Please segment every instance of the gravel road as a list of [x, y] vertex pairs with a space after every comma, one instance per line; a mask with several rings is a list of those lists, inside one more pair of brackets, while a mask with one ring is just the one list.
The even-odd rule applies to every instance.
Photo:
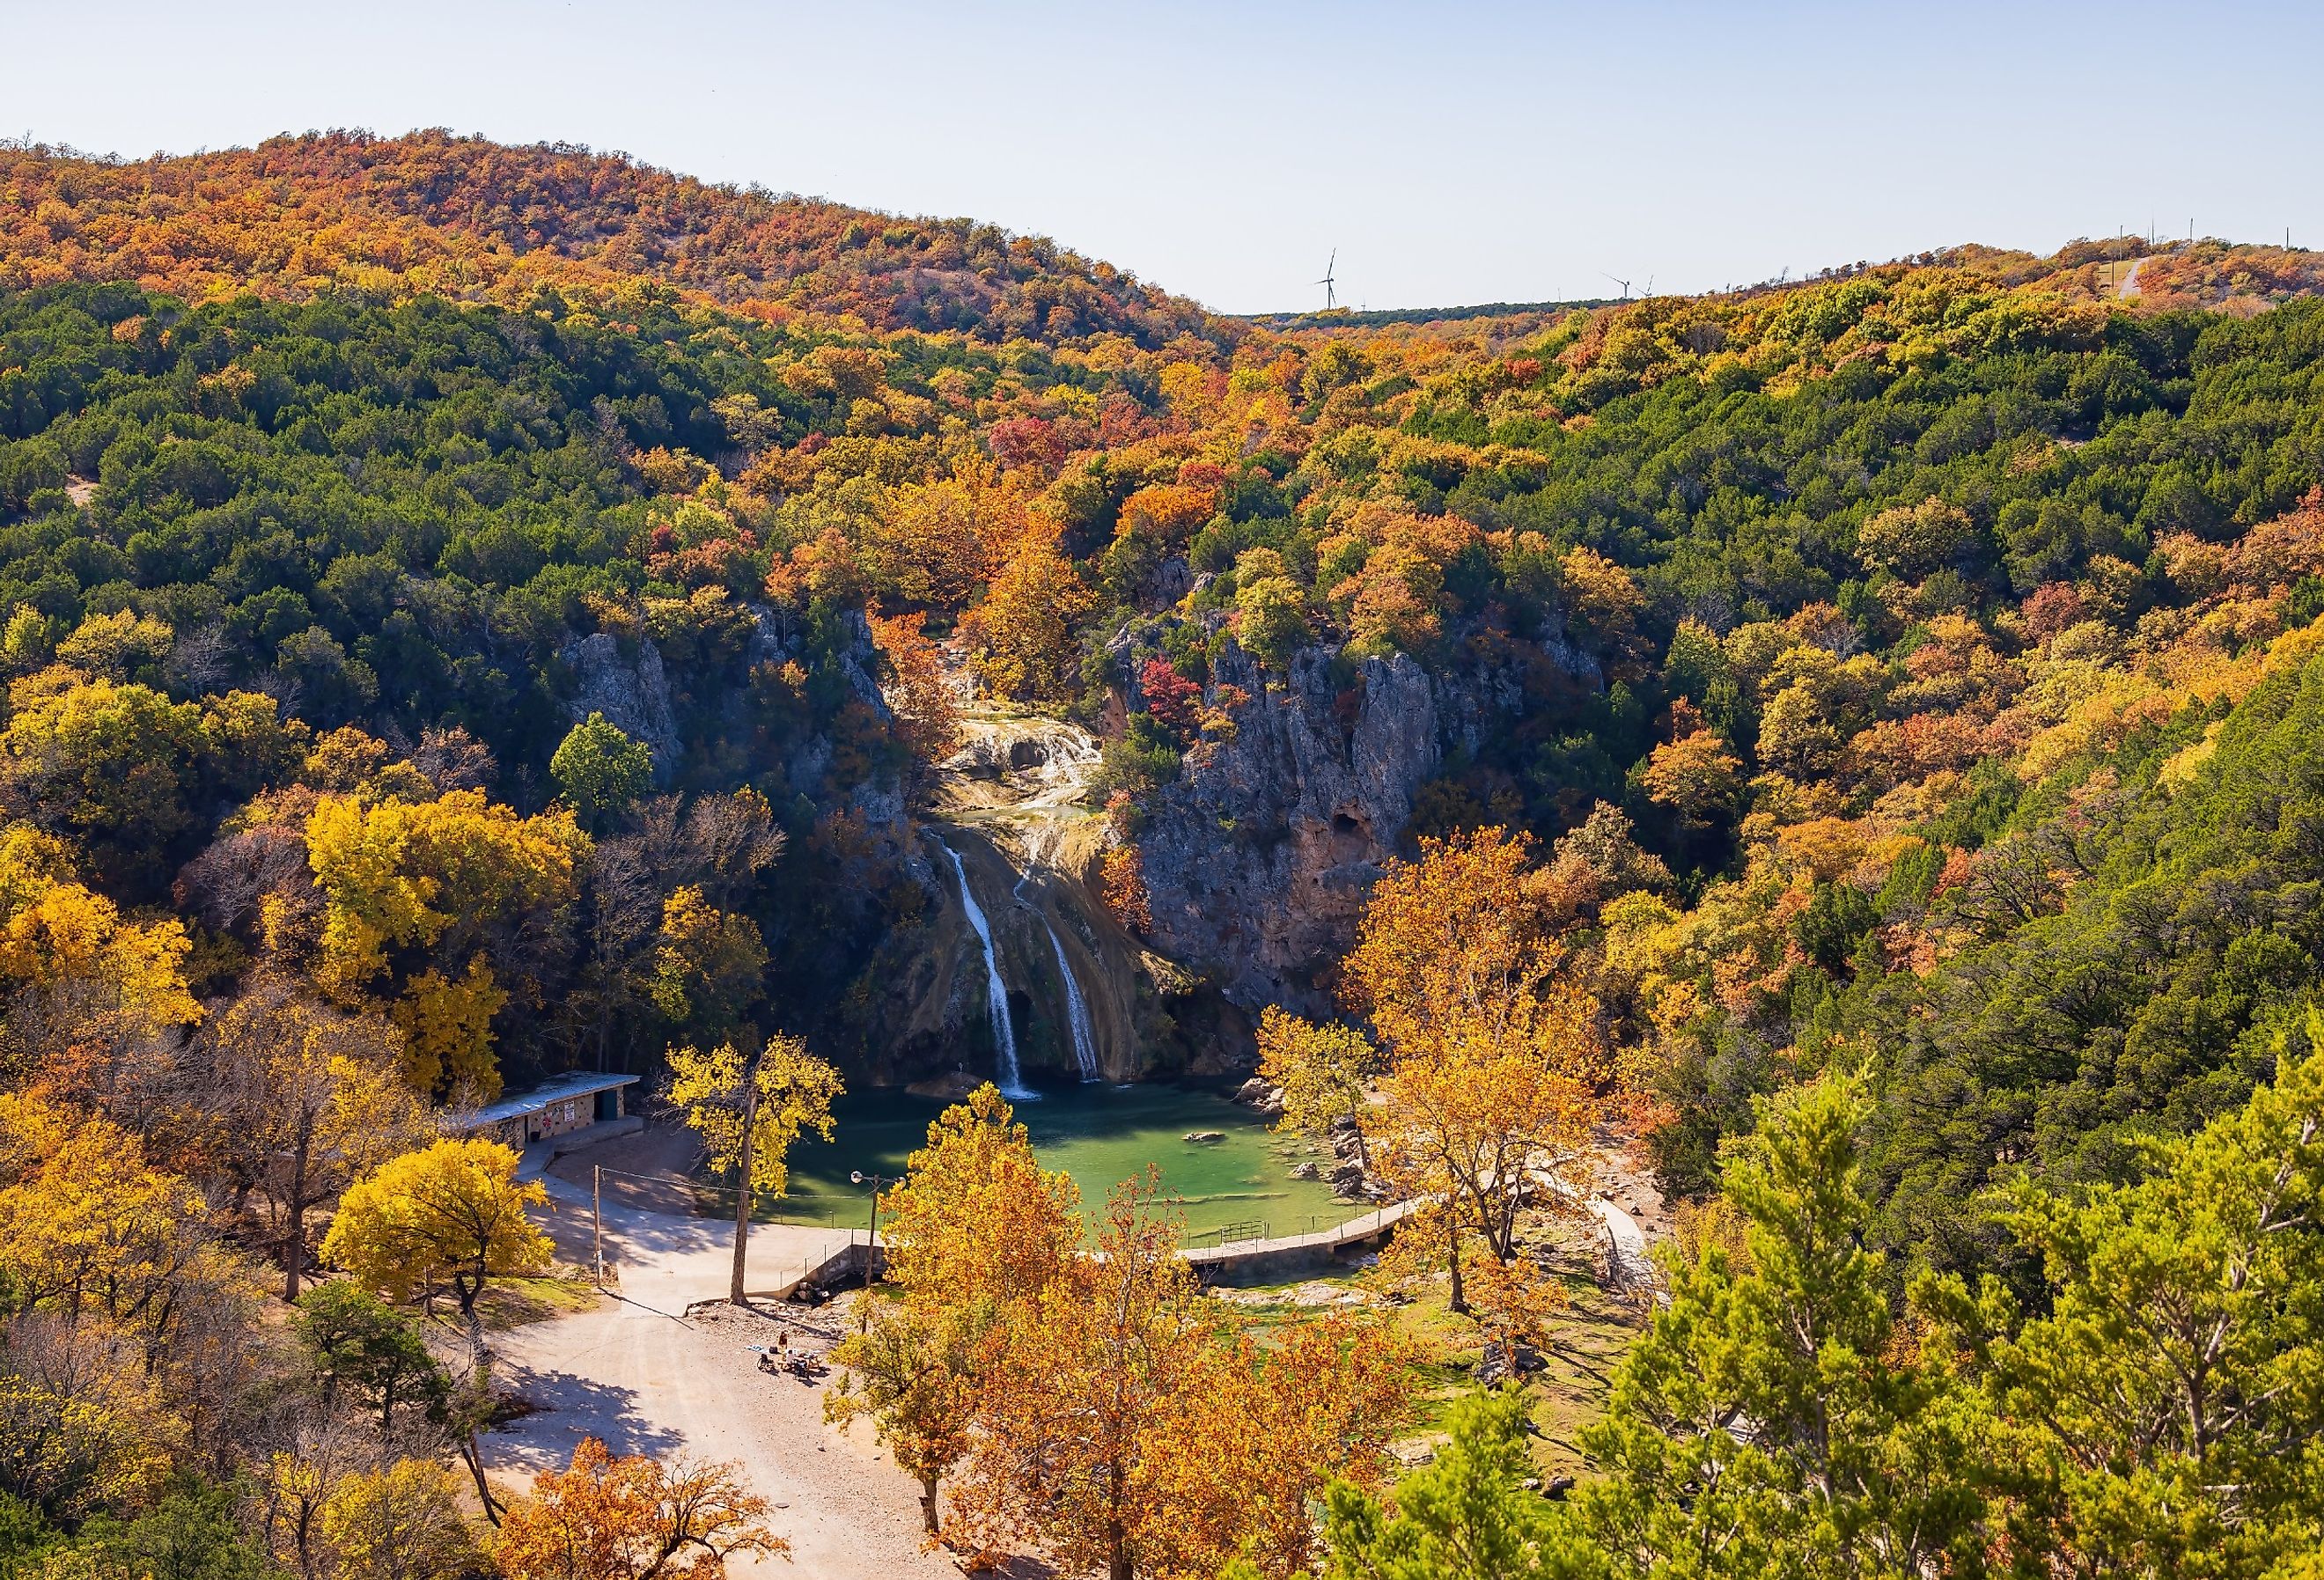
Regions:
[[[487, 1462], [510, 1492], [521, 1491], [538, 1469], [564, 1466], [581, 1437], [596, 1436], [616, 1452], [735, 1461], [751, 1489], [774, 1505], [768, 1524], [793, 1546], [789, 1559], [737, 1560], [734, 1575], [781, 1575], [832, 1580], [958, 1580], [958, 1566], [921, 1548], [917, 1490], [860, 1426], [843, 1433], [822, 1422], [820, 1387], [758, 1372], [749, 1344], [771, 1343], [779, 1319], [724, 1308], [683, 1319], [608, 1296], [594, 1310], [517, 1329], [498, 1341], [503, 1385], [541, 1408], [486, 1437]], [[832, 1342], [841, 1307], [789, 1318], [793, 1345], [818, 1354]]]
[[[811, 1309], [765, 1303], [764, 1313], [716, 1305], [689, 1314], [692, 1302], [720, 1299], [729, 1289], [733, 1225], [605, 1203], [604, 1246], [621, 1292], [601, 1296], [592, 1308], [494, 1335], [500, 1385], [536, 1409], [484, 1438], [486, 1465], [508, 1493], [525, 1492], [535, 1472], [565, 1466], [583, 1437], [597, 1437], [616, 1452], [736, 1462], [749, 1487], [773, 1505], [769, 1526], [793, 1547], [789, 1559], [736, 1560], [734, 1575], [775, 1575], [830, 1580], [957, 1580], [958, 1565], [922, 1548], [917, 1490], [860, 1425], [844, 1433], [823, 1424], [820, 1387], [758, 1372], [752, 1349], [788, 1327], [794, 1346], [819, 1354], [835, 1341], [843, 1307]], [[847, 1232], [758, 1224], [751, 1237], [752, 1289], [788, 1286], [803, 1264], [819, 1263], [849, 1242]], [[592, 1207], [587, 1188], [552, 1175], [549, 1208], [541, 1217], [563, 1260], [589, 1264]]]

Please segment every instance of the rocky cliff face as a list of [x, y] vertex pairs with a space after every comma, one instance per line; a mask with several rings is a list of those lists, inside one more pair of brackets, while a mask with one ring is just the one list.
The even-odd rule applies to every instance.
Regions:
[[[1405, 655], [1361, 660], [1351, 677], [1321, 649], [1297, 654], [1287, 675], [1265, 685], [1256, 665], [1231, 643], [1214, 668], [1213, 681], [1248, 691], [1234, 738], [1191, 753], [1180, 778], [1151, 797], [1148, 820], [1139, 836], [1149, 895], [1153, 942], [1171, 957], [1213, 977], [1231, 1002], [1249, 1012], [1271, 1003], [1312, 1014], [1329, 1008], [1316, 977], [1348, 949], [1370, 888], [1398, 848], [1418, 790], [1454, 750], [1474, 749], [1497, 719], [1524, 706], [1520, 674], [1507, 666], [1433, 675]], [[1594, 665], [1562, 645], [1545, 655], [1581, 682], [1596, 685]]]
[[660, 653], [651, 642], [635, 641], [625, 644], [613, 635], [601, 632], [567, 643], [558, 655], [573, 678], [566, 708], [576, 725], [595, 713], [650, 750], [657, 784], [668, 786], [682, 749], [669, 679]]
[[[564, 703], [567, 716], [576, 725], [595, 712], [651, 750], [656, 785], [669, 789], [682, 769], [688, 746], [722, 735], [746, 737], [745, 688], [714, 676], [674, 677], [655, 642], [599, 633], [567, 642], [558, 652], [569, 678]], [[870, 628], [861, 610], [844, 615], [845, 642], [829, 655], [850, 695], [884, 720], [890, 713], [876, 679], [877, 655]], [[798, 633], [765, 605], [752, 605], [753, 631], [743, 666], [746, 670], [798, 658], [813, 662]], [[867, 825], [901, 842], [904, 809], [900, 785], [892, 774], [881, 774], [851, 787], [845, 808], [862, 814]], [[814, 730], [786, 744], [780, 762], [787, 783], [800, 793], [817, 794], [835, 749], [828, 735]], [[692, 685], [698, 698], [689, 707], [678, 681]]]

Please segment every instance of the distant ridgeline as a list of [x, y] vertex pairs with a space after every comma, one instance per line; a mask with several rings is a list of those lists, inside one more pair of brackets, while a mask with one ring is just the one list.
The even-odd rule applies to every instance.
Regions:
[[1388, 326], [1462, 322], [1482, 319], [1503, 319], [1552, 316], [1576, 310], [1585, 310], [1615, 305], [1615, 299], [1594, 298], [1527, 303], [1501, 302], [1443, 308], [1416, 308], [1388, 310], [1353, 310], [1337, 308], [1317, 312], [1285, 312], [1242, 315], [1248, 321], [1277, 330], [1350, 328], [1376, 328]]
[[[1322, 999], [1370, 877], [1423, 837], [1497, 824], [1535, 836], [1565, 970], [1598, 1001], [1672, 1184], [1698, 1189], [1756, 1094], [1840, 1058], [1870, 1061], [1887, 1233], [1963, 1263], [1988, 1253], [1953, 1211], [1969, 1185], [2020, 1162], [2096, 1178], [2125, 1172], [2142, 1130], [2186, 1128], [2246, 1092], [2314, 988], [2307, 841], [2313, 624], [2324, 605], [2324, 319], [2314, 254], [2221, 245], [2080, 244], [2048, 260], [1971, 247], [1711, 298], [1232, 320], [1038, 240], [707, 186], [571, 148], [513, 148], [435, 135], [281, 139], [255, 150], [127, 163], [0, 149], [0, 651], [11, 685], [0, 771], [17, 862], [161, 938], [162, 975], [206, 997], [277, 971], [399, 1019], [433, 1089], [586, 1063], [646, 1070], [666, 1045], [788, 1030], [897, 1076], [881, 1017], [954, 901], [915, 830], [929, 774], [958, 738], [943, 664], [967, 662], [996, 698], [1070, 714], [1104, 735], [1104, 827], [1078, 875], [1148, 951], [1141, 1026], [1232, 1051], [1234, 1017], [1193, 1013], [1196, 997]], [[984, 1060], [984, 1004], [968, 996], [925, 1062]]]

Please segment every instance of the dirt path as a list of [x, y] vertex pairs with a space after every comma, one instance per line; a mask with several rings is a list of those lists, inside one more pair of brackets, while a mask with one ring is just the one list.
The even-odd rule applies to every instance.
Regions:
[[[844, 1433], [823, 1424], [819, 1386], [758, 1372], [749, 1344], [772, 1343], [779, 1319], [721, 1307], [688, 1320], [608, 1297], [595, 1310], [503, 1334], [497, 1344], [504, 1384], [540, 1409], [487, 1437], [484, 1452], [496, 1478], [515, 1492], [539, 1470], [563, 1466], [583, 1437], [597, 1437], [616, 1452], [736, 1461], [749, 1487], [773, 1505], [768, 1525], [792, 1545], [790, 1558], [735, 1562], [733, 1574], [839, 1580], [955, 1580], [958, 1566], [920, 1548], [917, 1490], [860, 1427]], [[838, 1307], [788, 1319], [793, 1344], [819, 1354], [835, 1340]]]
[[[563, 1467], [583, 1437], [596, 1437], [617, 1452], [737, 1462], [749, 1487], [773, 1505], [769, 1525], [792, 1544], [791, 1561], [737, 1562], [733, 1573], [852, 1580], [915, 1580], [958, 1575], [956, 1565], [921, 1550], [917, 1490], [860, 1428], [843, 1434], [822, 1423], [820, 1387], [758, 1372], [751, 1344], [771, 1344], [779, 1329], [788, 1328], [794, 1346], [818, 1354], [835, 1342], [840, 1308], [768, 1307], [769, 1316], [717, 1306], [689, 1315], [691, 1303], [723, 1298], [731, 1280], [732, 1224], [655, 1212], [608, 1198], [604, 1206], [604, 1245], [620, 1292], [600, 1298], [589, 1310], [502, 1333], [494, 1341], [502, 1386], [536, 1409], [484, 1438], [486, 1463], [510, 1492], [523, 1491], [538, 1470]], [[757, 1224], [751, 1238], [752, 1289], [787, 1287], [802, 1265], [820, 1263], [849, 1243], [847, 1232]], [[563, 1259], [588, 1265], [592, 1252], [592, 1215], [586, 1154], [546, 1178], [551, 1207], [542, 1219]]]
[[[697, 1198], [693, 1185], [684, 1178], [648, 1178], [675, 1160], [682, 1167], [693, 1158], [693, 1141], [686, 1133], [651, 1126], [645, 1132], [569, 1154], [551, 1164], [542, 1181], [550, 1199], [541, 1224], [557, 1244], [558, 1259], [586, 1268], [594, 1263], [592, 1171], [601, 1162], [606, 1169], [602, 1204], [605, 1260], [619, 1293], [633, 1302], [679, 1316], [691, 1302], [724, 1298], [732, 1289], [732, 1222], [690, 1215]], [[788, 1224], [753, 1224], [750, 1237], [748, 1292], [785, 1293], [805, 1269], [818, 1266], [862, 1236], [862, 1232]]]

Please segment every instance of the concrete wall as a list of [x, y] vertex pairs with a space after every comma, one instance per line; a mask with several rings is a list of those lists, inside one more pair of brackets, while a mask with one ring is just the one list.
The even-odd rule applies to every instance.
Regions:
[[1274, 1282], [1303, 1273], [1323, 1270], [1385, 1240], [1397, 1223], [1417, 1208], [1419, 1202], [1408, 1201], [1388, 1206], [1316, 1234], [1185, 1250], [1182, 1254], [1204, 1283]]
[[570, 1133], [595, 1123], [596, 1094], [589, 1094], [554, 1101], [527, 1118], [528, 1140], [546, 1139]]

